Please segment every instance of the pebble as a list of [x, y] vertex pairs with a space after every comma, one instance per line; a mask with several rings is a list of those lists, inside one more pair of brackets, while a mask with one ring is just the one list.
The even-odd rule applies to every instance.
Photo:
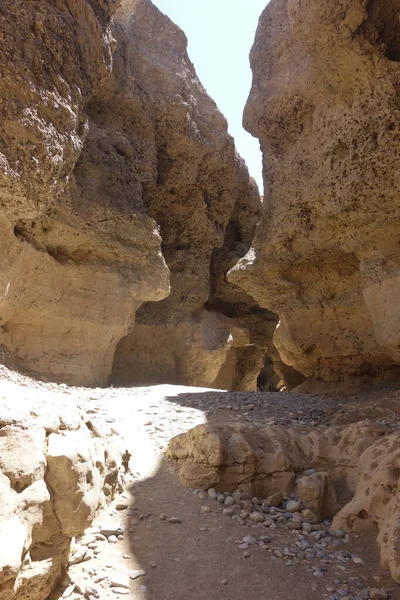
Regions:
[[200, 512], [203, 513], [210, 513], [211, 511], [210, 507], [206, 506], [207, 505], [202, 505], [200, 508]]
[[159, 517], [160, 520], [163, 521], [167, 519], [167, 516], [163, 513], [161, 513]]
[[250, 552], [249, 552], [246, 550], [243, 554], [244, 557], [246, 558], [250, 557]]
[[129, 589], [124, 588], [120, 587], [113, 587], [112, 590], [113, 593], [120, 595], [128, 595], [129, 593]]
[[115, 572], [109, 575], [109, 582], [111, 587], [122, 588], [130, 589], [129, 588], [129, 576], [124, 573], [116, 572]]
[[228, 582], [227, 579], [222, 579], [221, 582], [222, 585], [227, 585]]
[[123, 529], [119, 524], [115, 526], [111, 525], [112, 526], [105, 526], [100, 528], [100, 532], [103, 536], [107, 537], [112, 536], [110, 535], [117, 536], [123, 534]]
[[235, 503], [234, 498], [231, 496], [227, 496], [224, 501], [224, 504], [227, 506], [233, 506]]
[[168, 519], [168, 523], [175, 524], [179, 524], [181, 523], [181, 519], [177, 517], [171, 517]]
[[[258, 543], [256, 538], [255, 538], [252, 536], [245, 536], [243, 539], [243, 543], [250, 545], [254, 545]], [[264, 538], [265, 540], [265, 537]]]
[[286, 511], [290, 513], [292, 513], [299, 512], [301, 509], [301, 503], [298, 501], [293, 500], [289, 500], [286, 505]]
[[216, 500], [217, 499], [219, 494], [218, 493], [214, 488], [210, 488], [208, 491], [208, 496], [211, 498]]
[[138, 579], [138, 578], [146, 575], [146, 571], [144, 570], [134, 570], [130, 572], [130, 575], [129, 575], [132, 580], [134, 580]]
[[110, 544], [114, 544], [118, 542], [118, 538], [114, 535], [110, 535], [108, 538], [108, 543]]
[[265, 521], [265, 516], [263, 513], [256, 511], [257, 512], [252, 512], [250, 515], [250, 520], [251, 520], [256, 523], [261, 523]]

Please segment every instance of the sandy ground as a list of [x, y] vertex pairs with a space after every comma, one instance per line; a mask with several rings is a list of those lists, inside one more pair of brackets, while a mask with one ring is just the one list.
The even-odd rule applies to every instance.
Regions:
[[[94, 524], [96, 532], [107, 526], [122, 529], [114, 544], [104, 539], [95, 544], [97, 557], [70, 568], [70, 575], [78, 584], [79, 592], [71, 586], [67, 592], [71, 599], [117, 598], [122, 595], [133, 600], [327, 600], [368, 598], [368, 589], [383, 588], [391, 599], [400, 599], [400, 588], [380, 567], [374, 535], [349, 536], [340, 542], [337, 552], [349, 552], [349, 560], [294, 562], [281, 554], [299, 541], [299, 532], [292, 533], [283, 526], [268, 534], [271, 538], [267, 550], [251, 544], [246, 552], [238, 546], [246, 535], [257, 536], [266, 532], [253, 525], [240, 525], [222, 513], [222, 506], [212, 499], [204, 499], [182, 486], [163, 458], [162, 451], [170, 438], [200, 423], [222, 423], [245, 420], [256, 423], [274, 422], [290, 426], [359, 420], [360, 416], [394, 424], [400, 421], [400, 393], [393, 389], [353, 399], [315, 397], [290, 393], [231, 393], [168, 385], [140, 388], [83, 389], [38, 382], [0, 368], [0, 396], [9, 397], [13, 394], [48, 396], [50, 402], [67, 398], [81, 405], [91, 428], [103, 436], [118, 437], [129, 449], [135, 477], [125, 493], [129, 508], [119, 511], [112, 505], [99, 516]], [[118, 586], [118, 575], [128, 582], [127, 586]], [[109, 581], [117, 574], [115, 585], [110, 587]], [[170, 516], [178, 519], [180, 523], [169, 523]], [[315, 576], [316, 565], [321, 568], [321, 575]], [[351, 559], [355, 556], [360, 559], [356, 565]], [[138, 576], [136, 570], [142, 570], [146, 573]], [[208, 506], [211, 512], [204, 512], [204, 506]]]

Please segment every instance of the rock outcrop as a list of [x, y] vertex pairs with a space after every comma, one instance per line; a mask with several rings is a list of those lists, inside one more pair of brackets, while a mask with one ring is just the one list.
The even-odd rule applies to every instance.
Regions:
[[231, 424], [221, 427], [202, 425], [172, 439], [166, 450], [166, 455], [177, 466], [180, 480], [188, 487], [208, 489], [214, 487], [221, 491], [241, 490], [266, 501], [275, 495], [281, 499], [294, 493], [304, 508], [319, 518], [333, 518], [333, 528], [358, 532], [377, 527], [382, 564], [396, 580], [400, 581], [399, 463], [400, 434], [391, 427], [364, 421], [348, 425], [307, 428], [287, 428], [276, 426], [257, 427], [253, 425]]
[[98, 508], [122, 489], [123, 455], [116, 446], [95, 436], [90, 430], [70, 396], [39, 390], [36, 394], [10, 384], [9, 390], [0, 401], [0, 538], [2, 542], [0, 552], [0, 600], [12, 600], [24, 598], [46, 599], [56, 583], [63, 575], [71, 554], [73, 538], [82, 534], [91, 523]]
[[386, 0], [347, 0], [343, 4], [328, 1], [272, 0], [262, 14], [251, 55], [253, 84], [244, 115], [245, 127], [259, 138], [264, 156], [265, 201], [263, 215], [251, 250], [230, 273], [229, 280], [240, 285], [262, 306], [278, 313], [280, 321], [274, 340], [283, 361], [307, 376], [327, 382], [362, 376], [382, 377], [399, 376], [400, 318], [398, 299], [400, 291], [399, 258], [399, 204], [400, 182], [397, 162], [400, 114], [398, 84], [400, 69], [398, 2]]
[[131, 152], [137, 156], [137, 171], [145, 181], [142, 199], [149, 213], [160, 226], [163, 254], [171, 273], [171, 294], [158, 304], [147, 303], [139, 309], [134, 330], [120, 342], [115, 356], [112, 381], [125, 384], [163, 382], [242, 389], [255, 389], [276, 322], [275, 315], [259, 308], [256, 302], [236, 286], [226, 282], [225, 274], [249, 248], [261, 210], [261, 202], [256, 185], [249, 177], [246, 166], [235, 151], [233, 140], [228, 134], [226, 121], [202, 86], [187, 53], [187, 41], [183, 32], [147, 0], [125, 3], [116, 14], [114, 34], [117, 41], [112, 86], [92, 103], [91, 115], [99, 121], [121, 119]]
[[[157, 300], [169, 294], [168, 271], [160, 252], [160, 238], [154, 221], [146, 214], [141, 197], [141, 184], [134, 172], [134, 164], [123, 155], [124, 137], [112, 123], [108, 129], [88, 122], [87, 103], [110, 75], [114, 42], [109, 27], [110, 18], [121, 2], [117, 0], [82, 0], [26, 2], [5, 0], [0, 7], [1, 66], [0, 228], [2, 241], [0, 253], [0, 345], [11, 358], [11, 362], [46, 377], [75, 384], [98, 385], [107, 383], [117, 342], [133, 327], [135, 311], [142, 301]], [[86, 159], [92, 154], [92, 163]]]

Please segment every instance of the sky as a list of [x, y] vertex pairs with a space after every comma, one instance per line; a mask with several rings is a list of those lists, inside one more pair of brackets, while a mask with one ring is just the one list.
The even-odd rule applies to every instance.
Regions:
[[153, 3], [183, 29], [188, 39], [188, 51], [199, 78], [209, 94], [215, 101], [227, 120], [230, 134], [234, 137], [237, 150], [245, 160], [251, 174], [256, 180], [261, 191], [263, 187], [261, 156], [258, 139], [254, 138], [242, 128], [243, 111], [251, 86], [252, 75], [249, 64], [249, 54], [254, 38], [259, 17], [269, 0], [153, 0]]

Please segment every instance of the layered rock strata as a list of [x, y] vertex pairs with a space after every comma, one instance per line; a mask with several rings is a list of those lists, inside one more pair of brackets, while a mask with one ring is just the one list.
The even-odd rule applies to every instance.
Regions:
[[260, 305], [278, 313], [280, 321], [274, 340], [283, 361], [307, 376], [328, 382], [363, 376], [382, 377], [399, 375], [400, 316], [397, 299], [400, 292], [399, 259], [399, 203], [400, 183], [397, 162], [400, 114], [398, 81], [400, 72], [398, 34], [399, 4], [388, 0], [349, 0], [339, 4], [328, 1], [272, 0], [261, 16], [251, 56], [253, 83], [244, 116], [245, 127], [260, 139], [264, 160], [265, 201], [263, 215], [251, 250], [230, 273], [230, 280], [242, 286]]

